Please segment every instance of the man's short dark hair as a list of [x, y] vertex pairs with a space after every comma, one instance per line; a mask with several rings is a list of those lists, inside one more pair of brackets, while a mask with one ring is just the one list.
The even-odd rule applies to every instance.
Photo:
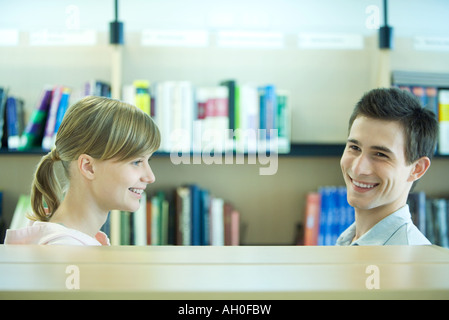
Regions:
[[374, 119], [390, 121], [397, 121], [401, 123], [404, 130], [406, 140], [405, 153], [405, 158], [408, 165], [426, 155], [430, 160], [434, 154], [436, 146], [438, 134], [438, 122], [434, 113], [429, 109], [422, 106], [420, 100], [411, 93], [407, 91], [396, 88], [379, 88], [367, 92], [356, 105], [350, 118], [349, 125], [349, 131], [355, 119], [359, 116], [363, 116]]

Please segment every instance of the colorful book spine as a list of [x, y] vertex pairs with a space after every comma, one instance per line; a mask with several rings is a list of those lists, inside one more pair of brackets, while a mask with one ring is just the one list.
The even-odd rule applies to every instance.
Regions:
[[135, 105], [140, 109], [149, 115], [151, 114], [151, 102], [150, 91], [149, 87], [150, 85], [148, 81], [144, 80], [136, 80], [132, 83], [135, 89]]
[[45, 133], [42, 142], [42, 149], [49, 151], [53, 146], [53, 136], [55, 132], [55, 128], [57, 115], [60, 102], [63, 91], [63, 86], [55, 86], [52, 93], [52, 98], [49, 110], [45, 128]]
[[439, 133], [438, 150], [439, 154], [444, 155], [449, 155], [449, 89], [441, 89], [438, 94], [439, 102]]
[[174, 190], [173, 202], [169, 200], [165, 192], [159, 190], [152, 196], [146, 194], [142, 199], [140, 208], [133, 213], [116, 210], [111, 211], [108, 220], [108, 227], [103, 230], [109, 235], [112, 245], [199, 245], [240, 245], [240, 212], [233, 206], [223, 199], [211, 195], [209, 191], [196, 185], [188, 185], [179, 187]]
[[47, 119], [48, 112], [52, 97], [52, 89], [44, 89], [39, 100], [38, 104], [33, 112], [29, 121], [21, 138], [21, 144], [18, 150], [25, 150], [36, 147], [41, 147], [42, 140], [45, 128], [45, 124]]

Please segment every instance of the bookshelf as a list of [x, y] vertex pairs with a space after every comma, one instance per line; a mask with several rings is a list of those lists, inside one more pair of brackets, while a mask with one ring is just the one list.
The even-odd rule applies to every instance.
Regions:
[[[363, 45], [361, 49], [308, 49], [298, 49], [296, 33], [284, 32], [284, 47], [277, 50], [218, 47], [219, 33], [213, 27], [209, 34], [209, 47], [142, 46], [142, 32], [135, 29], [126, 32], [124, 46], [109, 46], [108, 33], [101, 29], [96, 32], [96, 44], [86, 46], [29, 46], [31, 31], [20, 31], [18, 45], [9, 47], [0, 47], [0, 66], [5, 72], [0, 73], [0, 84], [8, 84], [15, 95], [24, 98], [28, 113], [33, 107], [44, 84], [62, 84], [78, 88], [88, 79], [101, 79], [126, 85], [137, 79], [147, 79], [151, 81], [188, 80], [197, 85], [216, 85], [222, 80], [235, 78], [240, 82], [273, 83], [292, 92], [292, 147], [289, 154], [279, 154], [279, 171], [275, 176], [262, 178], [257, 173], [257, 167], [249, 165], [196, 165], [175, 166], [170, 162], [168, 153], [157, 153], [152, 165], [159, 174], [154, 187], [167, 190], [183, 183], [196, 182], [229, 199], [240, 209], [244, 223], [248, 226], [245, 244], [292, 244], [297, 223], [302, 222], [306, 193], [323, 185], [343, 185], [339, 163], [346, 136], [348, 119], [354, 105], [364, 92], [372, 88], [376, 80], [379, 60], [376, 35], [363, 30]], [[4, 217], [10, 218], [20, 193], [28, 192], [34, 168], [43, 152], [37, 149], [24, 152], [0, 150], [0, 172], [6, 176], [0, 180], [0, 189], [4, 191]], [[392, 70], [411, 70], [434, 73], [449, 73], [447, 52], [414, 50], [414, 39], [406, 35], [398, 35], [394, 49], [389, 56]], [[418, 186], [430, 194], [447, 196], [449, 190], [444, 181], [449, 181], [446, 156], [436, 156], [430, 171]]]

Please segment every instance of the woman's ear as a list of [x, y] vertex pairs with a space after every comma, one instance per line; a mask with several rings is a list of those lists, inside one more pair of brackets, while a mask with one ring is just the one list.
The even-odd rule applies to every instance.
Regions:
[[420, 158], [414, 162], [412, 171], [409, 180], [411, 182], [415, 181], [421, 178], [426, 172], [430, 166], [431, 162], [429, 158], [427, 157], [422, 157]]
[[77, 165], [78, 163], [78, 168], [81, 174], [86, 178], [90, 180], [93, 180], [95, 176], [95, 167], [94, 162], [95, 160], [90, 156], [86, 154], [81, 154], [78, 158]]

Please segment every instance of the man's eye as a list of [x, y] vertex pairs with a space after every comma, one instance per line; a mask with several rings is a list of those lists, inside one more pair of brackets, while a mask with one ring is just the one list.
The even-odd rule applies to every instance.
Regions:
[[388, 157], [388, 156], [380, 152], [376, 153], [376, 156], [381, 157], [389, 158]]

